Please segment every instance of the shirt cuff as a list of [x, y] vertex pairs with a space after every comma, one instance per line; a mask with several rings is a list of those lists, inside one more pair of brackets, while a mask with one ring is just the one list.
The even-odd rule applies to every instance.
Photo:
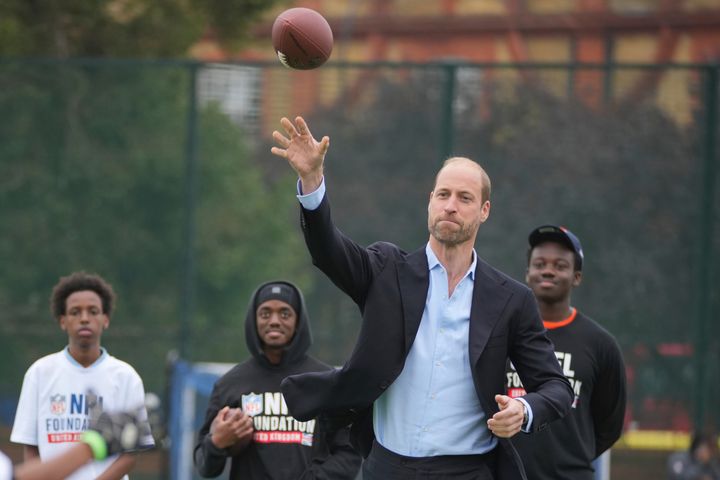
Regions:
[[527, 401], [520, 397], [516, 397], [516, 399], [524, 404], [527, 410], [528, 415], [528, 419], [527, 424], [523, 425], [522, 431], [529, 434], [532, 430], [533, 414], [532, 409]]
[[324, 198], [326, 189], [323, 176], [320, 186], [314, 191], [304, 195], [301, 188], [301, 182], [298, 178], [297, 185], [297, 197], [303, 208], [307, 210], [314, 210], [318, 208]]

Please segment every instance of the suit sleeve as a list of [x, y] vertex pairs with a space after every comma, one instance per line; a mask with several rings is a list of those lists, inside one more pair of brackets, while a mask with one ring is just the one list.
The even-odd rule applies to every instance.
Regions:
[[614, 338], [609, 338], [599, 359], [599, 378], [594, 386], [590, 404], [595, 432], [596, 447], [595, 456], [599, 456], [619, 439], [622, 431], [626, 406], [626, 379], [624, 363], [621, 352]]
[[549, 422], [562, 418], [569, 412], [574, 396], [570, 383], [563, 374], [554, 351], [554, 347], [545, 332], [534, 297], [529, 290], [524, 290], [521, 307], [514, 325], [509, 356], [519, 375], [526, 392], [524, 398], [532, 408], [533, 418], [530, 433], [544, 429]]
[[198, 439], [194, 451], [193, 460], [198, 473], [205, 478], [211, 478], [219, 476], [223, 472], [227, 459], [228, 455], [225, 449], [220, 449], [215, 446], [210, 439], [210, 427], [219, 410], [225, 406], [224, 401], [218, 391], [216, 384], [211, 395], [206, 413], [205, 421], [198, 434]]
[[[306, 243], [314, 265], [320, 269], [339, 288], [348, 295], [359, 305], [364, 304], [366, 294], [375, 271], [383, 266], [377, 264], [382, 262], [382, 255], [373, 249], [367, 249], [357, 244], [345, 235], [333, 224], [327, 193], [318, 208], [314, 210], [301, 209], [301, 223]], [[374, 251], [378, 255], [371, 255]]]
[[346, 427], [326, 434], [326, 438], [329, 454], [323, 459], [314, 459], [312, 463], [300, 480], [355, 480], [361, 464], [361, 456], [354, 450], [350, 444], [349, 433], [349, 428]]

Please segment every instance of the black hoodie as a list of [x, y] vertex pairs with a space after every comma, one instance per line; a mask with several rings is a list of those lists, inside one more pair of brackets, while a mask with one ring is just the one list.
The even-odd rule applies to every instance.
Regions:
[[[288, 282], [276, 281], [263, 284], [252, 294], [245, 321], [246, 342], [252, 357], [234, 367], [215, 383], [209, 402], [204, 424], [200, 430], [194, 456], [195, 466], [203, 477], [217, 477], [223, 472], [229, 453], [227, 449], [218, 449], [210, 440], [209, 432], [213, 419], [224, 406], [240, 407], [253, 418], [255, 429], [253, 440], [247, 448], [231, 458], [230, 480], [296, 480], [325, 479], [332, 480], [355, 479], [362, 458], [350, 447], [348, 429], [328, 433], [319, 431], [315, 420], [300, 423], [289, 414], [280, 390], [280, 383], [286, 376], [302, 373], [329, 370], [331, 367], [307, 355], [312, 339], [304, 298], [298, 288]], [[258, 292], [268, 283], [281, 283], [289, 285], [298, 295], [300, 303], [295, 334], [278, 365], [271, 364], [263, 353], [262, 345], [257, 333], [256, 313]]]

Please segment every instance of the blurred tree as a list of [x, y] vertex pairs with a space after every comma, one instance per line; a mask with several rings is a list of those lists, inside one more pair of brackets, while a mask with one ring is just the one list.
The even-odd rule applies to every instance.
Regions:
[[[0, 239], [0, 300], [0, 374], [5, 389], [16, 394], [23, 371], [36, 357], [59, 349], [66, 340], [49, 314], [47, 298], [59, 276], [81, 269], [99, 273], [112, 282], [120, 295], [117, 313], [104, 341], [113, 353], [135, 365], [153, 389], [161, 385], [166, 351], [177, 347], [184, 251], [185, 137], [187, 129], [189, 70], [172, 66], [111, 66], [29, 65], [6, 65], [0, 73], [0, 107], [6, 118], [0, 125], [0, 156], [3, 174], [0, 178], [0, 218], [4, 219]], [[247, 145], [246, 134], [211, 104], [200, 112], [196, 225], [197, 303], [192, 328], [192, 352], [197, 359], [237, 361], [244, 350], [243, 327], [247, 298], [259, 282], [276, 277], [288, 278], [308, 287], [307, 258], [295, 220], [295, 200], [292, 195], [293, 179], [289, 172], [270, 183], [264, 179]]]
[[[462, 143], [476, 151], [487, 152], [489, 169], [497, 180], [495, 206], [503, 209], [493, 220], [497, 228], [487, 240], [494, 246], [492, 256], [502, 263], [515, 257], [513, 272], [524, 276], [526, 236], [535, 224], [558, 223], [573, 229], [583, 241], [587, 256], [586, 283], [574, 293], [584, 309], [617, 335], [626, 347], [641, 337], [652, 342], [689, 340], [689, 330], [678, 318], [690, 318], [693, 308], [694, 252], [697, 215], [694, 185], [699, 185], [699, 158], [694, 130], [682, 128], [654, 104], [637, 104], [629, 108], [610, 105], [601, 110], [591, 109], [575, 99], [558, 98], [541, 89], [525, 86], [508, 97], [499, 87], [487, 92], [492, 116], [482, 127], [480, 136], [468, 131], [459, 133]], [[520, 246], [502, 239], [521, 226]], [[656, 295], [669, 289], [674, 292], [673, 297]], [[681, 240], [674, 232], [684, 232]]]
[[61, 2], [53, 0], [4, 0], [0, 4], [0, 55], [54, 57], [58, 58], [77, 57], [169, 57], [184, 56], [192, 44], [198, 41], [205, 32], [210, 32], [221, 45], [232, 49], [245, 39], [248, 29], [264, 11], [284, 0], [65, 0]]
[[[4, 223], [0, 254], [4, 267], [0, 280], [3, 332], [18, 335], [1, 347], [3, 389], [19, 392], [19, 375], [36, 357], [57, 349], [65, 339], [47, 315], [47, 295], [58, 277], [76, 269], [93, 270], [107, 277], [121, 294], [118, 315], [106, 338], [113, 352], [126, 359], [142, 343], [144, 351], [134, 363], [153, 388], [161, 382], [164, 354], [176, 346], [181, 304], [185, 172], [189, 71], [175, 66], [87, 63], [83, 64], [5, 62], [0, 70], [0, 106], [5, 114], [0, 126], [0, 154], [4, 174], [0, 182], [0, 213]], [[196, 233], [197, 302], [191, 333], [211, 329], [230, 341], [214, 343], [216, 336], [200, 335], [193, 338], [196, 358], [235, 361], [243, 347], [241, 322], [251, 289], [274, 272], [300, 282], [309, 278], [299, 266], [306, 258], [292, 253], [301, 250], [300, 236], [285, 232], [293, 199], [285, 195], [272, 202], [261, 200], [274, 195], [274, 188], [292, 189], [290, 176], [271, 185], [262, 179], [239, 128], [216, 108], [206, 106], [200, 113], [199, 169]], [[137, 58], [182, 57], [203, 34], [209, 34], [230, 50], [243, 41], [249, 28], [263, 12], [283, 0], [29, 0], [0, 1], [0, 56], [68, 58], [78, 57]]]
[[[477, 253], [519, 280], [524, 280], [528, 231], [542, 223], [566, 224], [581, 237], [587, 252], [587, 284], [575, 293], [580, 306], [618, 336], [625, 347], [641, 339], [652, 344], [663, 341], [689, 341], [693, 330], [686, 328], [693, 309], [695, 227], [698, 213], [694, 187], [699, 185], [697, 138], [692, 125], [683, 129], [654, 104], [641, 104], [626, 108], [591, 109], [572, 98], [559, 98], [530, 83], [483, 80], [485, 72], [469, 68], [459, 76], [454, 103], [455, 153], [476, 159], [486, 167], [493, 181], [493, 207], [489, 221], [480, 228]], [[351, 109], [346, 103], [314, 115], [310, 122], [316, 136], [329, 135], [332, 141], [326, 164], [329, 193], [339, 227], [362, 244], [382, 239], [392, 241], [407, 249], [419, 248], [427, 240], [426, 206], [436, 170], [442, 162], [437, 148], [442, 140], [442, 108], [445, 80], [440, 70], [420, 69], [413, 71], [374, 71], [374, 88]]]

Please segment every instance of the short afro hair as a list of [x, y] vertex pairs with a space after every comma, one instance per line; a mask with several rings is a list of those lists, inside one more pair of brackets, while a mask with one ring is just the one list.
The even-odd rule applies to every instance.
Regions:
[[59, 282], [53, 288], [50, 300], [51, 311], [55, 319], [58, 319], [66, 313], [66, 301], [69, 296], [76, 292], [83, 291], [93, 291], [100, 297], [102, 304], [104, 314], [110, 316], [113, 309], [116, 297], [114, 290], [110, 284], [98, 275], [80, 271], [60, 278]]

